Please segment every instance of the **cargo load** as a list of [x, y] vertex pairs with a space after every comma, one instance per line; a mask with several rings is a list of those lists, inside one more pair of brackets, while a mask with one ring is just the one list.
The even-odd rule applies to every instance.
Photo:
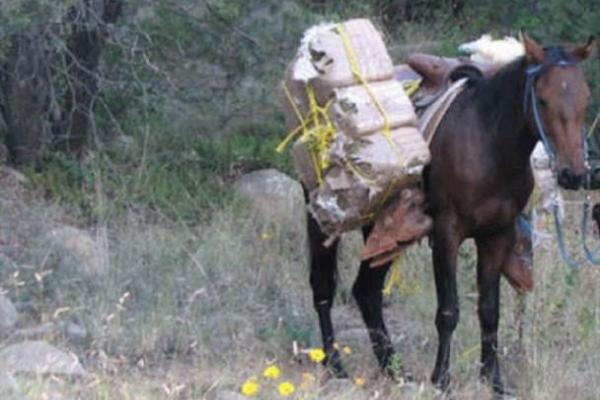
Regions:
[[333, 237], [372, 222], [388, 202], [402, 190], [413, 186], [420, 181], [423, 166], [429, 162], [429, 149], [417, 127], [417, 118], [411, 102], [401, 83], [394, 79], [394, 66], [380, 34], [368, 19], [356, 19], [339, 24], [327, 24], [313, 27], [305, 33], [296, 57], [288, 67], [281, 88], [281, 99], [290, 133], [280, 146], [279, 151], [291, 143], [295, 169], [309, 194], [309, 209], [324, 232]]

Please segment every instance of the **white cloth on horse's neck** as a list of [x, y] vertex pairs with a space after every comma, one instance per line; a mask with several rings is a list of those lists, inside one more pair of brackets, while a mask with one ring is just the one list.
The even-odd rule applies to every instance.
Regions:
[[[554, 175], [549, 157], [542, 142], [538, 142], [533, 151], [530, 159], [535, 181], [536, 189], [539, 194], [535, 199], [537, 203], [532, 205], [536, 216], [543, 214], [551, 214], [553, 209], [554, 203], [557, 202], [559, 209], [559, 214], [560, 218], [564, 218], [564, 200]], [[537, 231], [541, 228], [538, 223], [534, 220], [534, 226]]]
[[484, 34], [477, 40], [461, 44], [458, 48], [459, 52], [469, 54], [472, 61], [503, 65], [508, 63], [525, 54], [523, 43], [513, 37], [507, 36], [502, 39], [495, 40], [488, 34]]

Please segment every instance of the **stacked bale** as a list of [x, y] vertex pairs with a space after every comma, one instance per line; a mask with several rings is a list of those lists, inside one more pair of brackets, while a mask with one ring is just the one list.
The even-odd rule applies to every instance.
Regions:
[[309, 193], [309, 209], [319, 223], [323, 231], [333, 236], [371, 222], [391, 197], [420, 179], [423, 166], [429, 162], [429, 150], [416, 126], [417, 120], [413, 107], [400, 82], [394, 80], [394, 67], [381, 36], [369, 20], [357, 19], [337, 25], [328, 24], [311, 28], [305, 34], [296, 57], [287, 69], [282, 88], [282, 98], [288, 126], [292, 132], [282, 144], [281, 149], [291, 140], [295, 140], [292, 151], [297, 172]]

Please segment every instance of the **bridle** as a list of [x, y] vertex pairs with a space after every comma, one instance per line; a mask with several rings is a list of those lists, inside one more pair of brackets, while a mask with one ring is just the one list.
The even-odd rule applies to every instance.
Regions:
[[[577, 65], [577, 62], [565, 60], [561, 60], [557, 62], [540, 64], [529, 67], [526, 71], [526, 76], [524, 96], [524, 115], [526, 116], [531, 108], [535, 128], [552, 165], [556, 159], [556, 154], [552, 145], [546, 133], [540, 111], [539, 100], [535, 90], [535, 84], [540, 75], [550, 67], [567, 67]], [[562, 226], [560, 220], [558, 199], [555, 198], [553, 204], [553, 213], [559, 250], [562, 259], [570, 268], [580, 268], [586, 261], [596, 265], [600, 265], [600, 260], [597, 256], [600, 251], [600, 246], [593, 250], [590, 250], [587, 244], [587, 233], [589, 214], [591, 206], [591, 200], [589, 194], [586, 194], [582, 209], [581, 236], [582, 246], [584, 251], [585, 259], [577, 261], [570, 256], [567, 251]], [[586, 167], [588, 165], [588, 144], [585, 132], [582, 129], [582, 150], [584, 155]], [[591, 175], [586, 173], [587, 187], [591, 187], [590, 183]]]
[[524, 99], [524, 115], [528, 114], [530, 107], [532, 112], [535, 126], [539, 137], [547, 153], [552, 163], [557, 158], [551, 143], [546, 133], [540, 111], [539, 100], [536, 94], [535, 88], [535, 84], [538, 78], [550, 67], [567, 67], [576, 65], [577, 63], [572, 61], [562, 60], [554, 63], [549, 63], [539, 64], [529, 67], [526, 71], [526, 77]]

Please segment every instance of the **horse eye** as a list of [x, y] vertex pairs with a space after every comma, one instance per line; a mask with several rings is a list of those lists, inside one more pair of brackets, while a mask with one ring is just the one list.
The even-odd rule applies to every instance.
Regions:
[[546, 101], [544, 99], [540, 98], [539, 99], [539, 103], [541, 107], [546, 107], [547, 105]]

